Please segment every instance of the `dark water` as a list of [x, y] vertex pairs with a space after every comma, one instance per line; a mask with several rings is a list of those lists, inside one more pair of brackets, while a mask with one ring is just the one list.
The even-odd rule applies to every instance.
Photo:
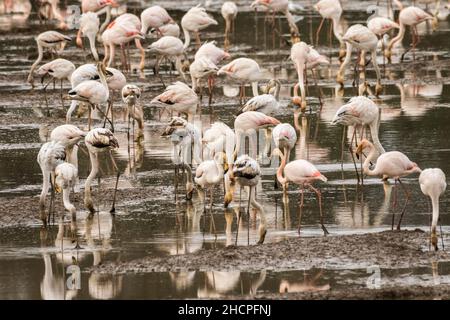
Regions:
[[[209, 227], [209, 216], [202, 220], [203, 204], [196, 196], [192, 202], [185, 202], [180, 190], [178, 203], [174, 204], [173, 168], [171, 161], [172, 146], [169, 140], [159, 137], [166, 118], [159, 122], [156, 110], [149, 107], [145, 110], [146, 118], [143, 147], [135, 146], [135, 161], [128, 161], [126, 124], [119, 122], [117, 134], [121, 147], [114, 155], [124, 173], [118, 187], [133, 192], [133, 187], [152, 186], [152, 193], [141, 199], [125, 202], [119, 200], [115, 219], [107, 213], [109, 201], [99, 201], [100, 218], [87, 223], [82, 205], [78, 203], [78, 237], [83, 250], [73, 250], [74, 244], [64, 237], [63, 256], [57, 231], [63, 231], [63, 226], [52, 226], [47, 234], [42, 234], [39, 225], [29, 223], [0, 229], [0, 298], [83, 298], [188, 298], [308, 290], [327, 290], [345, 285], [366, 286], [367, 271], [348, 266], [319, 270], [314, 269], [289, 272], [263, 271], [258, 273], [202, 271], [121, 275], [92, 275], [84, 269], [102, 262], [129, 260], [147, 255], [161, 256], [194, 252], [202, 248], [218, 248], [234, 242], [236, 227], [234, 218], [236, 207], [224, 211], [220, 192], [216, 192], [213, 213], [218, 234], [216, 240]], [[450, 146], [448, 138], [448, 122], [450, 118], [449, 67], [449, 20], [444, 18], [435, 32], [425, 25], [418, 27], [422, 38], [416, 53], [416, 63], [409, 54], [401, 65], [396, 54], [394, 64], [386, 67], [383, 93], [376, 101], [382, 108], [380, 139], [386, 150], [401, 150], [422, 168], [437, 167], [450, 174]], [[346, 234], [377, 231], [390, 228], [391, 219], [392, 185], [385, 185], [377, 178], [366, 178], [363, 195], [356, 191], [356, 182], [349, 154], [344, 155], [344, 175], [340, 169], [342, 128], [329, 124], [336, 110], [357, 92], [348, 80], [343, 96], [336, 95], [335, 74], [338, 67], [336, 42], [331, 50], [325, 28], [316, 49], [333, 58], [330, 67], [320, 67], [319, 85], [324, 106], [319, 114], [319, 90], [309, 82], [308, 104], [314, 110], [303, 119], [304, 130], [296, 148], [296, 157], [305, 157], [317, 166], [330, 181], [321, 185], [326, 226], [332, 234]], [[0, 22], [0, 93], [0, 114], [45, 115], [42, 103], [27, 97], [29, 90], [24, 80], [35, 55], [34, 36], [52, 26], [39, 25], [34, 4], [29, 16], [2, 15]], [[42, 179], [36, 156], [42, 142], [48, 138], [49, 127], [37, 124], [0, 125], [0, 197], [39, 195]], [[233, 57], [247, 56], [256, 59], [264, 69], [268, 79], [275, 77], [284, 81], [280, 98], [287, 105], [296, 75], [289, 58], [289, 49], [264, 26], [264, 15], [250, 13], [247, 6], [247, 11], [239, 14], [230, 52]], [[273, 189], [273, 169], [263, 165], [264, 176], [258, 188], [258, 199], [264, 206], [267, 218], [267, 243], [297, 236], [298, 216], [298, 191], [291, 187], [289, 206], [284, 206], [280, 192]], [[232, 127], [238, 102], [236, 88], [228, 84], [215, 88], [212, 112], [205, 107], [203, 116], [195, 122], [206, 129], [213, 120], [220, 119]], [[404, 221], [404, 227], [419, 227], [427, 230], [429, 219], [427, 200], [421, 193], [416, 176], [404, 179], [412, 195]], [[386, 284], [430, 284], [436, 277], [431, 268], [395, 270], [382, 270]], [[305, 8], [295, 12], [303, 41], [311, 43], [320, 20], [308, 1], [294, 2]], [[319, 235], [317, 203], [313, 194], [307, 193], [302, 220], [303, 236]], [[364, 23], [367, 18], [365, 7], [373, 2], [364, 1], [350, 4], [344, 2], [344, 18], [347, 24]], [[202, 32], [202, 40], [217, 40], [220, 46], [223, 42], [223, 20], [220, 15], [220, 2], [213, 1], [210, 8], [219, 25]], [[162, 90], [149, 67], [145, 69], [145, 80], [134, 74], [128, 76], [129, 80], [140, 85], [153, 96]], [[81, 268], [81, 291], [65, 291], [66, 268], [75, 261]], [[194, 1], [169, 1], [170, 14], [178, 21]], [[441, 200], [441, 222], [446, 233], [450, 220], [448, 215], [449, 201], [446, 193]], [[84, 64], [82, 52], [70, 44], [62, 56]], [[83, 152], [79, 152], [81, 184], [88, 173], [88, 156]], [[250, 244], [257, 241], [258, 221], [253, 213], [250, 223]], [[247, 245], [247, 219], [241, 220], [239, 245]], [[105, 164], [103, 184], [113, 187], [112, 169]], [[443, 263], [439, 269], [441, 283], [448, 282], [449, 266]], [[292, 124], [292, 112], [288, 109], [275, 117]], [[140, 13], [140, 4], [136, 1], [127, 1], [129, 12]], [[368, 65], [368, 80], [374, 82], [374, 70]], [[403, 42], [406, 49], [411, 38], [408, 33]], [[137, 56], [131, 48], [133, 64], [138, 62]], [[50, 105], [53, 113], [61, 106]], [[66, 237], [70, 225], [64, 222]], [[283, 18], [282, 29], [288, 32]], [[195, 51], [191, 43], [190, 58]], [[348, 70], [347, 79], [352, 79]]]

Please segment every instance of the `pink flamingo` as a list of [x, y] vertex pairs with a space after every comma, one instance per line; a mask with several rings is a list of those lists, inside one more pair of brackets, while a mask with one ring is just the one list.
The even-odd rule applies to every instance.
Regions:
[[169, 59], [173, 57], [175, 58], [175, 66], [179, 74], [183, 77], [184, 81], [186, 81], [186, 77], [183, 71], [182, 66], [182, 59], [185, 50], [182, 41], [178, 38], [171, 36], [165, 36], [154, 42], [148, 47], [151, 53], [155, 53], [159, 55], [156, 62], [155, 67], [155, 74], [159, 74], [159, 66], [163, 58]]
[[[339, 59], [340, 61], [345, 55], [344, 42], [342, 39], [342, 32], [341, 27], [339, 23], [343, 10], [341, 5], [340, 0], [321, 0], [314, 5], [314, 9], [323, 17], [316, 33], [316, 45], [318, 45], [319, 35], [325, 19], [328, 19], [332, 21], [332, 25], [330, 25], [334, 35], [340, 44]], [[329, 34], [331, 35], [331, 29]]]
[[292, 15], [289, 10], [289, 0], [256, 0], [251, 3], [251, 7], [254, 8], [261, 6], [266, 8], [272, 11], [273, 15], [273, 25], [275, 25], [275, 21], [274, 18], [275, 12], [282, 12], [286, 16], [290, 30], [292, 36], [299, 37], [299, 31], [294, 19]]
[[164, 92], [156, 97], [151, 101], [151, 104], [164, 108], [172, 112], [174, 111], [180, 113], [186, 114], [189, 120], [193, 120], [192, 119], [196, 112], [198, 103], [198, 96], [189, 86], [184, 83], [180, 82], [176, 82], [166, 88]]
[[161, 31], [158, 29], [165, 25], [170, 24], [175, 24], [174, 20], [170, 16], [166, 10], [160, 6], [156, 5], [148, 8], [141, 12], [141, 19], [142, 27], [141, 32], [144, 36], [147, 34], [149, 28], [154, 29], [157, 31]]
[[[400, 230], [401, 222], [407, 206], [410, 197], [410, 193], [400, 180], [400, 178], [417, 172], [418, 173], [422, 172], [418, 165], [410, 160], [406, 155], [398, 151], [392, 151], [384, 153], [378, 157], [374, 170], [369, 169], [370, 162], [375, 159], [376, 154], [376, 150], [373, 144], [364, 138], [358, 146], [356, 153], [360, 155], [365, 149], [369, 149], [369, 153], [363, 164], [363, 170], [364, 174], [372, 176], [382, 176], [384, 180], [391, 178], [395, 180], [395, 185], [399, 182], [403, 189], [406, 198], [404, 206], [397, 226], [397, 230]], [[394, 225], [394, 215], [393, 213], [392, 222], [392, 230]]]
[[301, 159], [299, 160], [295, 160], [286, 164], [287, 160], [286, 155], [282, 153], [280, 149], [274, 149], [272, 154], [279, 156], [281, 159], [281, 163], [277, 171], [277, 178], [279, 182], [283, 187], [285, 196], [287, 196], [287, 186], [290, 181], [300, 186], [301, 199], [300, 202], [300, 212], [298, 232], [300, 232], [301, 220], [301, 211], [303, 207], [304, 193], [304, 188], [307, 187], [317, 194], [319, 206], [320, 224], [325, 236], [329, 233], [326, 228], [323, 222], [322, 203], [322, 199], [320, 190], [312, 186], [312, 182], [319, 180], [327, 183], [327, 178], [323, 175], [320, 172], [315, 166], [306, 160]]

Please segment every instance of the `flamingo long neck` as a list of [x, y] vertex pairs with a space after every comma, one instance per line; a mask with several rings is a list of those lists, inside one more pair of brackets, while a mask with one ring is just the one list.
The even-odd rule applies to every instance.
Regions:
[[369, 166], [370, 166], [371, 161], [375, 159], [375, 156], [376, 150], [372, 145], [370, 148], [370, 151], [366, 159], [363, 164], [363, 172], [368, 175], [374, 176], [378, 175], [378, 174], [377, 165], [374, 170], [370, 170]]
[[91, 171], [85, 182], [85, 191], [84, 189], [85, 197], [84, 202], [86, 207], [88, 208], [91, 213], [94, 213], [95, 211], [91, 194], [91, 186], [93, 179], [97, 176], [99, 167], [98, 155], [90, 150], [88, 147], [91, 165]]
[[371, 57], [372, 63], [374, 67], [376, 74], [377, 78], [377, 82], [380, 83], [381, 79], [381, 75], [379, 67], [377, 61], [377, 57], [376, 50], [377, 50], [375, 47], [375, 49], [371, 51]]
[[73, 216], [76, 212], [75, 206], [70, 202], [70, 188], [66, 188], [64, 189], [63, 190], [63, 202], [65, 209], [69, 211]]
[[95, 41], [96, 39], [96, 35], [94, 34], [89, 34], [88, 37], [89, 42], [91, 51], [93, 56], [95, 60], [95, 61], [99, 61], [99, 58], [98, 53], [96, 47]]
[[231, 20], [230, 16], [227, 16], [225, 19], [225, 34], [228, 35], [231, 31]]
[[379, 139], [379, 132], [380, 120], [381, 110], [379, 110], [379, 113], [376, 121], [372, 122], [369, 127], [374, 145], [377, 150], [379, 154], [381, 154], [385, 153], [385, 150], [381, 144], [380, 140]]
[[43, 169], [42, 171], [43, 177], [43, 184], [41, 193], [40, 198], [40, 206], [41, 214], [44, 212], [45, 215], [45, 200], [48, 193], [48, 190], [50, 186], [50, 172], [47, 171]]
[[304, 82], [304, 72], [305, 64], [300, 62], [301, 61], [297, 61], [296, 64], [297, 64], [298, 82], [298, 83], [300, 87], [302, 101], [306, 101], [305, 91]]
[[284, 169], [286, 165], [286, 156], [287, 155], [283, 154], [281, 156], [281, 163], [277, 171], [277, 180], [281, 183], [279, 184], [285, 185], [287, 182], [287, 178], [283, 176]]
[[390, 42], [388, 46], [388, 51], [390, 51], [394, 45], [394, 44], [403, 39], [405, 32], [405, 28], [406, 30], [404, 23], [400, 21], [400, 25], [399, 32], [396, 37], [393, 38]]
[[185, 41], [183, 47], [185, 50], [189, 47], [190, 43], [190, 36], [189, 31], [188, 31], [184, 28], [183, 27], [184, 38], [185, 36]]
[[100, 68], [100, 70], [98, 70], [99, 75], [100, 79], [100, 80], [102, 84], [106, 89], [109, 93], [108, 85], [106, 79], [106, 77], [102, 68]]
[[[251, 193], [251, 205], [256, 208], [259, 212], [260, 220], [259, 231], [260, 241], [262, 241], [266, 231], [266, 219], [265, 212], [263, 207], [260, 203], [256, 201], [255, 193], [256, 193], [254, 189], [254, 192]], [[256, 187], [249, 187], [251, 188], [255, 188], [256, 190]]]
[[346, 42], [346, 55], [344, 60], [341, 65], [338, 73], [343, 77], [344, 75], [346, 66], [350, 63], [352, 50], [352, 46], [350, 43]]
[[38, 64], [42, 61], [43, 57], [43, 49], [42, 45], [38, 42], [37, 41], [38, 49], [38, 56], [36, 60], [31, 67], [30, 72], [28, 78], [29, 83], [31, 81], [33, 77], [33, 73]]
[[276, 101], [279, 101], [279, 97], [281, 88], [279, 83], [277, 82], [276, 84], [274, 98], [275, 96]]
[[105, 30], [109, 23], [111, 19], [111, 8], [110, 6], [106, 6], [106, 7], [102, 9], [97, 12], [97, 15], [100, 15], [106, 12], [106, 16], [105, 20], [101, 26], [99, 30], [99, 34], [103, 33], [104, 29]]
[[182, 67], [181, 56], [177, 56], [176, 59], [175, 66], [180, 75], [182, 76], [185, 81], [187, 81], [186, 76], [182, 69]]
[[333, 32], [338, 41], [342, 44], [343, 43], [342, 36], [339, 32], [340, 24], [339, 26], [340, 17], [334, 17], [332, 18], [333, 28]]
[[287, 8], [286, 11], [284, 13], [288, 21], [288, 23], [291, 29], [291, 31], [297, 34], [299, 33], [298, 27], [297, 27], [294, 19], [292, 15]]
[[251, 83], [252, 87], [252, 92], [254, 97], [258, 96], [259, 94], [258, 86], [258, 82], [255, 81]]
[[432, 203], [432, 232], [436, 233], [436, 229], [439, 217], [439, 196], [434, 194], [431, 196], [430, 196]]

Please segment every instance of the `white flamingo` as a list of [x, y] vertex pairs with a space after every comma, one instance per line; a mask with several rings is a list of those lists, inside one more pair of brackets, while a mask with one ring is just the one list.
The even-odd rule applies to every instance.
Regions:
[[200, 7], [200, 4], [195, 7], [191, 8], [183, 17], [181, 21], [181, 25], [183, 30], [185, 39], [184, 46], [185, 50], [189, 47], [190, 41], [190, 34], [191, 32], [195, 33], [197, 45], [197, 47], [200, 47], [201, 41], [200, 42], [199, 31], [200, 31], [205, 29], [212, 25], [216, 25], [219, 23], [208, 15], [205, 8]]
[[86, 12], [88, 13], [83, 13], [80, 19], [80, 30], [83, 36], [87, 37], [89, 41], [90, 49], [95, 61], [99, 61], [99, 58], [95, 43], [97, 35], [100, 29], [100, 21], [97, 14], [93, 12]]
[[222, 6], [221, 9], [221, 14], [225, 21], [225, 40], [224, 47], [226, 48], [228, 47], [230, 42], [229, 39], [229, 35], [232, 31], [234, 28], [234, 22], [236, 18], [238, 11], [238, 9], [235, 3], [231, 1], [225, 1]]
[[[106, 151], [111, 152], [111, 149], [120, 148], [117, 140], [113, 133], [108, 129], [104, 128], [94, 128], [88, 132], [85, 138], [85, 143], [89, 153], [91, 165], [91, 170], [85, 182], [84, 197], [84, 202], [85, 206], [89, 211], [92, 216], [95, 212], [95, 210], [91, 193], [91, 185], [98, 173], [99, 169], [99, 154]], [[112, 207], [111, 212], [115, 212], [115, 199], [117, 187], [117, 182], [114, 194], [113, 206]], [[111, 159], [116, 170], [118, 173], [118, 169], [113, 158], [111, 153], [110, 153]]]
[[164, 92], [153, 99], [152, 98], [151, 104], [160, 107], [162, 107], [172, 112], [183, 113], [187, 115], [189, 120], [191, 120], [195, 114], [197, 110], [198, 100], [198, 96], [189, 86], [184, 83], [180, 82], [176, 82], [166, 88]]
[[419, 177], [419, 182], [421, 190], [423, 194], [431, 198], [432, 206], [432, 212], [431, 235], [431, 243], [436, 251], [438, 250], [436, 230], [439, 219], [439, 197], [443, 195], [446, 189], [447, 185], [446, 181], [446, 177], [444, 173], [441, 169], [437, 168], [433, 168], [431, 169], [426, 169], [422, 171]]
[[175, 65], [178, 72], [183, 78], [186, 82], [186, 77], [183, 71], [182, 66], [182, 58], [184, 54], [184, 49], [183, 44], [181, 40], [175, 37], [171, 36], [165, 36], [154, 42], [148, 47], [150, 53], [154, 53], [158, 55], [157, 60], [155, 66], [155, 74], [159, 74], [159, 66], [163, 58], [169, 59], [171, 58], [175, 58]]

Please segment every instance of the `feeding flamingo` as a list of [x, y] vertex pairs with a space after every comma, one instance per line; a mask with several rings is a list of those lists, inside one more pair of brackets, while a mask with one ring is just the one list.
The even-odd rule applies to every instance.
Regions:
[[83, 36], [87, 37], [89, 41], [90, 49], [95, 61], [99, 61], [98, 53], [96, 47], [95, 41], [100, 28], [100, 21], [97, 14], [93, 12], [86, 12], [88, 13], [83, 13], [80, 19], [80, 30]]
[[[282, 106], [279, 102], [279, 95], [281, 87], [281, 84], [279, 80], [271, 79], [268, 84], [266, 90], [268, 93], [260, 95], [255, 96], [245, 103], [245, 105], [241, 108], [239, 112], [256, 111], [261, 112], [267, 115], [271, 115], [278, 112]], [[273, 94], [269, 93], [273, 91]]]
[[225, 21], [225, 38], [224, 47], [227, 49], [230, 43], [229, 39], [229, 35], [234, 29], [234, 24], [238, 11], [238, 9], [235, 3], [231, 1], [225, 1], [222, 6], [221, 9], [221, 14]]
[[[36, 60], [32, 65], [26, 82], [30, 83], [34, 88], [34, 82], [33, 73], [38, 64], [42, 61], [43, 57], [44, 48], [52, 49], [58, 52], [64, 49], [66, 42], [70, 42], [71, 38], [60, 33], [56, 31], [47, 31], [40, 34], [36, 37], [36, 41], [38, 49], [38, 56]], [[57, 47], [60, 47], [60, 50], [56, 50]]]
[[[316, 35], [316, 45], [318, 45], [319, 35], [325, 19], [328, 19], [332, 21], [332, 25], [330, 25], [334, 35], [340, 44], [339, 59], [340, 61], [345, 55], [345, 50], [344, 48], [345, 44], [342, 38], [342, 29], [339, 23], [343, 10], [341, 5], [340, 0], [321, 0], [313, 6], [316, 11], [318, 11], [322, 18], [321, 22], [317, 30]], [[331, 29], [329, 34], [331, 35]]]
[[212, 25], [218, 25], [217, 21], [215, 20], [207, 14], [205, 8], [200, 7], [200, 3], [197, 6], [190, 9], [183, 17], [181, 21], [181, 25], [184, 33], [185, 38], [184, 47], [186, 50], [189, 46], [190, 42], [190, 34], [191, 32], [195, 33], [197, 45], [197, 47], [200, 47], [201, 43], [199, 35], [199, 31], [203, 30], [207, 28]]
[[241, 87], [240, 92], [240, 104], [245, 98], [245, 89], [244, 85], [250, 82], [252, 86], [253, 97], [258, 95], [258, 82], [262, 77], [261, 70], [258, 64], [255, 60], [248, 58], [237, 58], [232, 61], [224, 66], [220, 68], [217, 74], [219, 76], [223, 74], [229, 77], [233, 80], [239, 83]]
[[[410, 194], [406, 187], [400, 180], [401, 177], [407, 176], [413, 173], [418, 173], [422, 172], [418, 165], [410, 160], [406, 155], [398, 151], [392, 151], [384, 153], [378, 157], [377, 161], [373, 170], [369, 168], [370, 162], [375, 159], [376, 153], [376, 149], [372, 143], [365, 139], [363, 139], [358, 146], [356, 153], [360, 155], [365, 149], [369, 149], [369, 153], [363, 164], [363, 170], [364, 174], [372, 176], [382, 176], [384, 181], [390, 178], [394, 179], [395, 183], [399, 182], [403, 189], [406, 198], [404, 206], [397, 226], [397, 230], [400, 230], [401, 222], [407, 206], [410, 196]], [[394, 215], [393, 213], [392, 222], [392, 230], [394, 225]]]
[[432, 211], [431, 234], [431, 243], [436, 251], [438, 250], [437, 241], [436, 229], [439, 218], [439, 197], [443, 195], [446, 189], [447, 185], [446, 181], [446, 177], [444, 173], [441, 169], [437, 168], [430, 169], [426, 169], [422, 171], [419, 177], [419, 182], [421, 190], [423, 194], [430, 197], [432, 204]]
[[148, 47], [150, 49], [149, 53], [155, 53], [160, 56], [157, 59], [155, 66], [155, 74], [159, 74], [159, 66], [163, 58], [166, 58], [170, 60], [170, 58], [175, 58], [175, 65], [178, 72], [183, 78], [186, 82], [186, 77], [183, 71], [182, 64], [182, 58], [184, 54], [184, 49], [183, 44], [181, 40], [175, 37], [171, 36], [165, 36], [154, 42]]
[[76, 220], [76, 209], [74, 205], [70, 201], [70, 191], [76, 186], [78, 179], [78, 170], [74, 165], [70, 163], [65, 162], [58, 165], [55, 169], [55, 190], [58, 194], [62, 189], [63, 197], [63, 202], [65, 209], [72, 215], [72, 220]]
[[176, 82], [166, 88], [164, 92], [153, 99], [152, 98], [151, 104], [160, 107], [162, 107], [172, 112], [183, 113], [187, 115], [189, 122], [193, 117], [197, 110], [198, 100], [198, 96], [189, 86], [184, 83], [180, 82]]
[[112, 208], [110, 212], [113, 213], [115, 210], [115, 204], [117, 185], [119, 176], [119, 172], [112, 155], [111, 150], [119, 147], [117, 139], [109, 129], [103, 128], [94, 128], [88, 132], [85, 138], [85, 143], [89, 153], [91, 165], [91, 170], [85, 182], [84, 197], [84, 202], [85, 206], [89, 211], [92, 216], [95, 212], [95, 210], [91, 193], [91, 185], [98, 173], [99, 169], [99, 154], [106, 151], [109, 152], [114, 167], [117, 172], [117, 179]]
[[156, 5], [148, 8], [143, 11], [140, 16], [142, 25], [141, 34], [146, 35], [149, 29], [155, 29], [160, 32], [162, 32], [158, 29], [165, 25], [172, 24], [176, 24], [165, 9], [160, 6]]

